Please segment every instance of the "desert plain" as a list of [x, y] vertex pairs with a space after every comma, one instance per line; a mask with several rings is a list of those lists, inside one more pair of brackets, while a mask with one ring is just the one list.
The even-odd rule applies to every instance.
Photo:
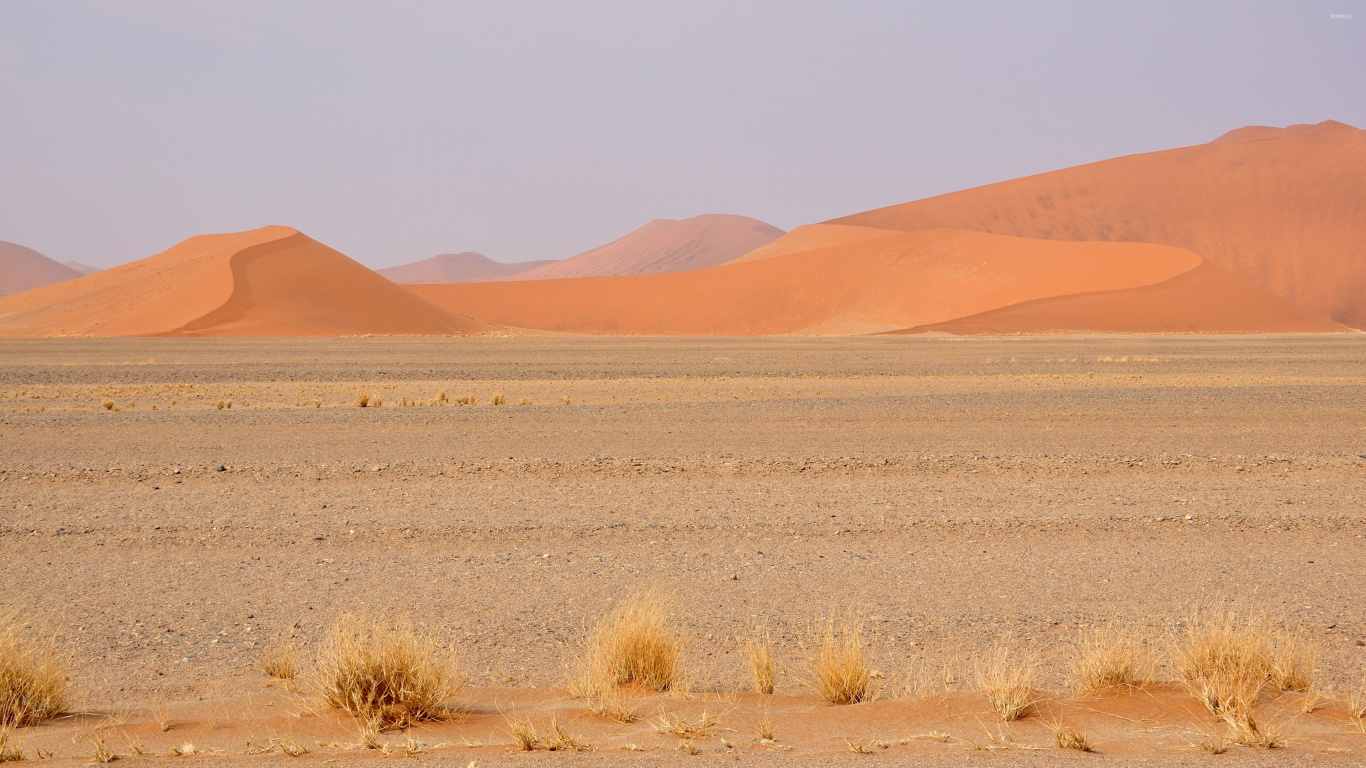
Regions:
[[[1361, 763], [1366, 737], [1348, 704], [1366, 680], [1366, 336], [1348, 335], [767, 338], [465, 338], [0, 340], [0, 573], [8, 598], [51, 632], [71, 665], [71, 713], [18, 732], [29, 760], [87, 763], [98, 740], [127, 762], [318, 763], [409, 759], [443, 765], [755, 763], [802, 764]], [[319, 704], [309, 687], [311, 655], [330, 626], [346, 613], [416, 623], [450, 649], [467, 679], [456, 718], [378, 734], [379, 749], [359, 745], [356, 720]], [[1201, 748], [1223, 727], [1174, 677], [1167, 653], [1197, 616], [1232, 610], [1299, 637], [1318, 652], [1312, 691], [1266, 694], [1258, 714], [1284, 737], [1276, 750], [1233, 745], [1217, 756]], [[650, 589], [669, 594], [689, 682], [678, 691], [633, 693], [634, 723], [597, 716], [566, 688], [594, 625], [628, 594]], [[807, 659], [826, 620], [855, 616], [874, 669], [874, 701], [833, 707], [808, 689]], [[1118, 624], [1134, 628], [1159, 664], [1156, 684], [1077, 694], [1070, 678], [1079, 633]], [[1026, 717], [1004, 723], [975, 689], [983, 661], [1002, 648], [1037, 673], [1038, 700]], [[552, 719], [592, 750], [518, 752], [511, 744], [515, 718], [547, 729]], [[774, 695], [751, 693], [744, 643], [762, 630], [772, 638], [778, 670]], [[297, 650], [298, 678], [272, 679], [261, 659], [287, 645]], [[1056, 725], [1086, 733], [1094, 753], [1056, 748]], [[715, 723], [684, 740], [662, 726], [673, 717], [698, 722]]]

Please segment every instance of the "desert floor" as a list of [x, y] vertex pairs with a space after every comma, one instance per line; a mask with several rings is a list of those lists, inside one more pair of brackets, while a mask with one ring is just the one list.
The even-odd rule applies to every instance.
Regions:
[[[77, 713], [18, 733], [31, 756], [86, 763], [97, 737], [129, 761], [132, 741], [157, 754], [191, 741], [206, 762], [403, 760], [408, 737], [427, 745], [416, 760], [463, 766], [551, 760], [585, 764], [802, 763], [1315, 762], [1361, 764], [1366, 742], [1341, 703], [1366, 677], [1366, 335], [1307, 337], [1124, 337], [669, 340], [574, 338], [271, 340], [190, 339], [0, 341], [0, 606], [34, 612], [71, 655]], [[1287, 748], [1206, 755], [1195, 745], [1218, 726], [1179, 686], [1083, 697], [1066, 693], [1070, 650], [1079, 630], [1121, 620], [1143, 627], [1155, 649], [1165, 649], [1194, 611], [1233, 607], [1303, 631], [1319, 646], [1323, 706], [1305, 715], [1299, 693], [1266, 699], [1263, 716], [1283, 726]], [[416, 620], [456, 648], [469, 681], [461, 719], [383, 736], [393, 753], [317, 745], [354, 739], [354, 725], [308, 697], [308, 648], [345, 611]], [[640, 721], [627, 725], [592, 717], [563, 687], [591, 625], [629, 590], [653, 586], [672, 591], [694, 671], [693, 696], [640, 696]], [[850, 707], [828, 707], [801, 685], [805, 643], [824, 617], [859, 610], [883, 680], [878, 701]], [[1039, 662], [1047, 697], [1032, 717], [1002, 725], [973, 690], [974, 661], [998, 643]], [[568, 724], [595, 752], [512, 754], [503, 712]], [[773, 698], [746, 694], [742, 644], [755, 625], [771, 627], [786, 671]], [[695, 716], [720, 713], [720, 730], [689, 755], [651, 725], [660, 712]], [[299, 646], [304, 675], [292, 693], [260, 672], [260, 654], [283, 641]], [[1097, 746], [1094, 756], [1054, 748], [1049, 722], [1085, 729]], [[309, 754], [241, 756], [247, 739], [306, 743]], [[769, 714], [777, 743], [758, 744], [754, 724]], [[356, 408], [361, 391], [383, 407]]]

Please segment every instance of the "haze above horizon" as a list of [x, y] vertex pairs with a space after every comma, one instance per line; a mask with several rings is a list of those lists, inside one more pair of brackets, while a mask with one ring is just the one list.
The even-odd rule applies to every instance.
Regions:
[[471, 249], [501, 261], [562, 258], [603, 244], [655, 219], [734, 212], [785, 228], [970, 187], [1122, 155], [1201, 143], [1240, 126], [1340, 121], [1366, 128], [1366, 1], [1285, 5], [1149, 3], [1118, 10], [1086, 4], [935, 6], [803, 4], [544, 5], [304, 3], [40, 2], [0, 1], [0, 101], [9, 119], [0, 122], [0, 239], [103, 268], [150, 255], [194, 234], [287, 224], [375, 268]]

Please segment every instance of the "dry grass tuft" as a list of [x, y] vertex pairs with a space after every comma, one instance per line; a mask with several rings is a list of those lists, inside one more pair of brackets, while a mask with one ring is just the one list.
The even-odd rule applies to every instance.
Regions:
[[474, 406], [478, 404], [477, 398], [472, 394], [468, 394], [456, 398], [453, 402], [457, 406]]
[[563, 405], [571, 405], [571, 399], [569, 395], [564, 395], [559, 398], [559, 402]]
[[282, 643], [273, 646], [261, 657], [261, 667], [270, 677], [283, 680], [291, 680], [295, 678], [297, 673], [294, 646], [289, 643]]
[[193, 756], [200, 752], [192, 742], [184, 742], [181, 746], [177, 747], [173, 745], [168, 748], [168, 756], [175, 757]]
[[867, 745], [861, 742], [856, 742], [846, 739], [846, 744], [848, 751], [858, 754], [873, 754], [873, 749]]
[[1111, 623], [1107, 627], [1082, 632], [1077, 639], [1073, 672], [1073, 683], [1078, 692], [1086, 693], [1121, 686], [1137, 687], [1152, 682], [1156, 675], [1156, 663], [1138, 633], [1127, 627]]
[[756, 728], [758, 737], [761, 742], [771, 742], [775, 741], [775, 728], [769, 713], [765, 708], [762, 720], [757, 723]]
[[529, 718], [520, 718], [505, 716], [509, 729], [509, 734], [517, 748], [522, 751], [534, 751], [542, 744], [542, 738]]
[[759, 694], [770, 694], [774, 693], [775, 669], [775, 657], [768, 629], [762, 629], [755, 632], [746, 642], [745, 652], [750, 668], [752, 690]]
[[93, 748], [92, 762], [102, 764], [111, 762], [117, 759], [117, 755], [108, 746], [102, 736], [96, 735], [93, 739], [94, 750]]
[[1086, 735], [1065, 726], [1060, 721], [1049, 725], [1055, 736], [1055, 744], [1062, 749], [1069, 749], [1084, 752], [1091, 752], [1094, 748]]
[[1223, 754], [1227, 751], [1228, 745], [1228, 741], [1223, 735], [1217, 734], [1203, 734], [1201, 739], [1198, 744], [1201, 750], [1209, 754], [1216, 755]]
[[529, 406], [534, 404], [534, 400], [530, 397], [524, 397], [519, 400], [518, 405], [523, 406]]
[[490, 399], [490, 404], [496, 406], [506, 405], [506, 397], [500, 392], [493, 392]]
[[712, 716], [708, 711], [704, 710], [697, 718], [692, 720], [674, 713], [662, 712], [653, 724], [656, 732], [672, 734], [686, 740], [699, 739], [705, 739], [716, 734], [720, 724], [719, 718]]
[[0, 727], [0, 763], [9, 762], [19, 762], [27, 759], [20, 743], [11, 741], [13, 734], [12, 730], [7, 727]]
[[612, 719], [623, 724], [633, 722], [639, 719], [637, 712], [637, 706], [625, 695], [620, 690], [614, 689], [596, 697], [589, 697], [588, 706], [589, 711], [595, 716]]
[[588, 666], [575, 687], [579, 693], [602, 694], [617, 686], [628, 684], [641, 685], [655, 691], [669, 691], [681, 682], [684, 641], [677, 634], [672, 622], [672, 599], [664, 593], [652, 590], [627, 595], [613, 611], [599, 623], [592, 633]]
[[445, 704], [463, 688], [465, 680], [449, 653], [411, 626], [391, 624], [376, 618], [358, 618], [348, 614], [336, 622], [323, 642], [318, 657], [317, 688], [326, 703], [384, 726], [406, 727], [415, 722], [444, 719], [449, 713]]
[[1031, 660], [1020, 660], [1012, 657], [1007, 646], [999, 645], [976, 664], [975, 673], [977, 690], [985, 696], [993, 710], [1005, 721], [1013, 721], [1027, 715], [1032, 709], [1037, 699], [1036, 689], [1037, 663]]
[[828, 619], [822, 632], [814, 640], [814, 649], [810, 649], [807, 664], [810, 679], [803, 682], [822, 698], [833, 704], [840, 705], [853, 704], [869, 700], [875, 695], [872, 685], [874, 673], [870, 666], [867, 646], [864, 640], [860, 617], [856, 614], [848, 614], [837, 625], [833, 616]]
[[362, 408], [369, 407], [371, 398], [370, 393], [363, 391], [358, 393], [355, 403], [356, 407]]
[[1272, 636], [1259, 621], [1243, 620], [1232, 611], [1215, 617], [1195, 617], [1189, 622], [1185, 635], [1173, 648], [1172, 656], [1177, 675], [1210, 712], [1217, 715], [1250, 711], [1270, 671], [1273, 648]]
[[582, 751], [591, 749], [590, 745], [571, 735], [558, 721], [556, 717], [552, 716], [545, 738], [545, 744], [548, 751]]
[[448, 398], [446, 390], [440, 390], [437, 396], [436, 401], [438, 405], [443, 406], [447, 404]]
[[115, 404], [113, 400], [105, 399], [102, 402], [103, 409], [111, 411], [116, 410]]
[[170, 730], [173, 724], [170, 713], [169, 707], [164, 699], [159, 699], [154, 702], [153, 709], [153, 713], [161, 732], [166, 732]]
[[36, 723], [60, 713], [64, 708], [69, 685], [68, 667], [57, 654], [54, 637], [36, 637], [28, 628], [28, 623], [12, 612], [0, 614], [0, 727], [15, 728]]
[[1274, 635], [1270, 657], [1268, 661], [1267, 681], [1275, 690], [1308, 693], [1313, 689], [1316, 678], [1316, 670], [1319, 654], [1319, 649], [1298, 632], [1282, 632]]

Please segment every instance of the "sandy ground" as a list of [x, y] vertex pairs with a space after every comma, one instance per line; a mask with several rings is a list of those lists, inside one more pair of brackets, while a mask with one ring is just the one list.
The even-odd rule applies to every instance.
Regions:
[[[388, 611], [423, 622], [457, 647], [468, 675], [467, 718], [418, 732], [427, 759], [451, 764], [512, 762], [501, 711], [558, 714], [599, 751], [552, 758], [588, 763], [727, 762], [977, 761], [1040, 764], [1089, 760], [1361, 762], [1366, 742], [1332, 698], [1360, 683], [1365, 665], [1366, 336], [1253, 338], [811, 339], [685, 340], [580, 339], [122, 340], [0, 341], [0, 605], [37, 610], [72, 654], [79, 716], [24, 731], [28, 745], [82, 763], [101, 722], [118, 753], [131, 733], [157, 753], [185, 739], [236, 762], [246, 739], [295, 738], [312, 749], [301, 761], [380, 759], [379, 753], [315, 746], [352, 738], [336, 715], [309, 716], [300, 697], [270, 686], [256, 664], [263, 649], [286, 638], [306, 649], [342, 611]], [[1153, 644], [1164, 645], [1196, 607], [1236, 606], [1303, 629], [1319, 646], [1326, 707], [1304, 716], [1294, 696], [1265, 705], [1291, 738], [1283, 753], [1241, 748], [1215, 759], [1192, 746], [1210, 720], [1175, 688], [1091, 700], [1056, 694], [1038, 715], [1004, 728], [970, 691], [974, 658], [998, 642], [1039, 658], [1048, 690], [1065, 691], [1069, 647], [1079, 629], [1121, 619], [1149, 627]], [[641, 714], [723, 712], [722, 730], [692, 758], [643, 720], [627, 726], [594, 719], [559, 689], [591, 623], [633, 586], [673, 589], [697, 678], [695, 698], [643, 697]], [[883, 680], [880, 701], [838, 710], [819, 703], [798, 682], [809, 627], [851, 607], [861, 610]], [[771, 626], [787, 669], [770, 704], [734, 691], [745, 679], [738, 646], [755, 623]], [[1046, 725], [1054, 715], [1089, 729], [1101, 759], [1053, 749]], [[752, 726], [766, 705], [778, 726], [778, 745], [756, 745]], [[430, 405], [441, 392], [478, 397], [478, 406]], [[165, 734], [150, 723], [161, 700], [178, 724]], [[358, 391], [383, 398], [383, 408], [354, 408]], [[851, 753], [845, 740], [873, 746], [873, 756]], [[386, 733], [397, 758], [407, 736]], [[941, 729], [951, 740], [912, 739]]]

